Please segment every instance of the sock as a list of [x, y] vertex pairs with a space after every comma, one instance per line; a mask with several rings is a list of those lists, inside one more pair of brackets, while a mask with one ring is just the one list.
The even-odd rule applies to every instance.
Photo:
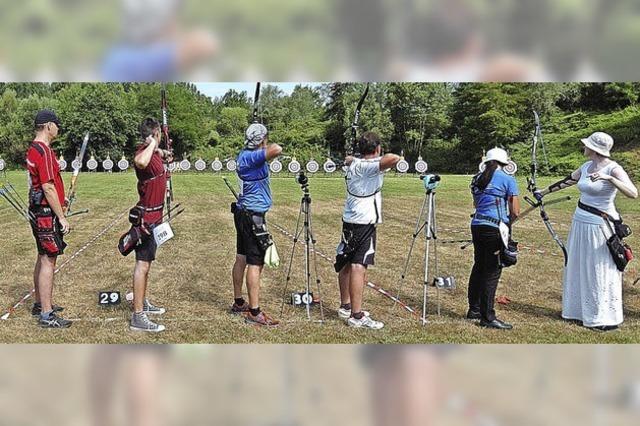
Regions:
[[234, 300], [236, 305], [238, 306], [242, 306], [245, 302], [245, 300], [241, 297], [239, 298], [235, 298]]
[[364, 313], [362, 312], [358, 312], [356, 313], [352, 313], [352, 317], [353, 317], [358, 320], [363, 318], [364, 317]]
[[34, 307], [40, 307], [41, 309], [41, 303], [39, 302], [34, 302]]
[[53, 312], [54, 311], [50, 311], [46, 312], [42, 312], [40, 315], [40, 319], [47, 320], [48, 320]]
[[351, 310], [351, 304], [349, 303], [344, 303], [346, 304], [341, 304], [340, 307], [341, 309], [350, 310]]
[[257, 316], [261, 312], [260, 307], [256, 307], [254, 310], [254, 308], [250, 308], [250, 312], [252, 316]]

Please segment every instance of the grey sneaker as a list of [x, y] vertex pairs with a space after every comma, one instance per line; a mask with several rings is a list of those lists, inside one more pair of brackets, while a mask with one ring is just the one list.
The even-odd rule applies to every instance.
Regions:
[[374, 320], [369, 316], [364, 316], [360, 319], [356, 319], [354, 316], [348, 319], [347, 323], [350, 327], [359, 328], [367, 328], [377, 330], [384, 328], [384, 323]]
[[[32, 316], [39, 316], [42, 312], [42, 308], [41, 304], [37, 303], [34, 303], [31, 312]], [[65, 308], [60, 306], [54, 305], [52, 305], [52, 309], [54, 313], [62, 312]]]
[[147, 299], [145, 299], [143, 305], [143, 312], [149, 314], [154, 314], [158, 315], [163, 314], [166, 312], [165, 308], [159, 307], [154, 305]]
[[133, 313], [131, 318], [130, 325], [130, 330], [134, 331], [157, 332], [161, 332], [165, 330], [165, 326], [156, 323], [150, 320], [145, 312], [140, 313]]
[[46, 328], [68, 328], [72, 325], [72, 321], [63, 319], [64, 318], [58, 317], [55, 313], [51, 313], [47, 318], [40, 317], [38, 323], [41, 327]]

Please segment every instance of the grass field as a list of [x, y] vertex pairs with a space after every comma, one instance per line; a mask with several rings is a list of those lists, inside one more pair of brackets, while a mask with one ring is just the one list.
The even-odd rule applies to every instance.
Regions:
[[[177, 237], [160, 249], [150, 277], [150, 299], [168, 309], [160, 320], [168, 329], [157, 336], [128, 332], [130, 308], [126, 302], [114, 308], [101, 308], [96, 301], [98, 290], [130, 291], [134, 257], [122, 258], [116, 248], [118, 237], [129, 228], [125, 217], [65, 266], [56, 277], [55, 302], [66, 307], [65, 318], [78, 319], [70, 330], [41, 330], [30, 315], [30, 299], [5, 321], [0, 321], [0, 342], [83, 343], [193, 343], [413, 343], [442, 342], [467, 343], [558, 343], [640, 342], [640, 289], [632, 284], [638, 276], [637, 261], [631, 264], [624, 281], [625, 322], [619, 331], [603, 334], [560, 320], [563, 260], [561, 251], [552, 240], [535, 212], [515, 226], [515, 237], [523, 246], [518, 266], [505, 270], [497, 293], [511, 298], [509, 305], [497, 305], [498, 316], [515, 324], [512, 332], [487, 331], [465, 320], [467, 279], [472, 265], [472, 248], [461, 250], [459, 245], [440, 245], [440, 273], [456, 276], [458, 289], [441, 292], [442, 314], [436, 315], [435, 288], [429, 287], [428, 325], [424, 325], [374, 290], [365, 291], [365, 308], [387, 324], [379, 332], [348, 329], [337, 317], [338, 293], [336, 277], [331, 263], [318, 257], [326, 319], [324, 325], [307, 321], [304, 310], [286, 305], [281, 326], [276, 329], [258, 329], [227, 313], [232, 298], [230, 273], [235, 251], [235, 236], [229, 203], [233, 200], [219, 174], [176, 174], [173, 179], [176, 198], [187, 210], [172, 224]], [[370, 270], [369, 280], [394, 294], [424, 196], [423, 183], [413, 176], [387, 176], [383, 193], [385, 223], [379, 227], [376, 266]], [[84, 174], [80, 176], [76, 209], [88, 207], [91, 213], [70, 219], [74, 229], [67, 239], [69, 246], [59, 265], [137, 202], [134, 174]], [[3, 313], [31, 289], [35, 247], [28, 225], [3, 202], [0, 206], [2, 245], [0, 260], [0, 305]], [[302, 193], [292, 176], [272, 178], [275, 205], [267, 218], [284, 264], [277, 270], [264, 270], [261, 308], [280, 318], [286, 264], [292, 243], [275, 225], [293, 232]], [[344, 181], [338, 177], [311, 177], [310, 182], [314, 227], [318, 250], [331, 256], [339, 239], [344, 192]], [[468, 223], [472, 208], [468, 188], [469, 176], [444, 176], [437, 195], [440, 239], [463, 239], [469, 236]], [[423, 239], [418, 241], [401, 300], [416, 309], [422, 305]], [[557, 231], [566, 239], [578, 194], [572, 189], [573, 201], [552, 206], [547, 209]], [[631, 227], [640, 230], [640, 204], [618, 196], [618, 207]], [[303, 289], [303, 256], [299, 245], [289, 292]], [[7, 177], [21, 191], [26, 192], [25, 174], [11, 171]], [[640, 247], [640, 241], [636, 234], [629, 239], [631, 246]], [[519, 178], [520, 189], [525, 192], [524, 177]], [[313, 317], [319, 319], [319, 311], [314, 307]], [[549, 184], [553, 179], [541, 179], [541, 184]]]

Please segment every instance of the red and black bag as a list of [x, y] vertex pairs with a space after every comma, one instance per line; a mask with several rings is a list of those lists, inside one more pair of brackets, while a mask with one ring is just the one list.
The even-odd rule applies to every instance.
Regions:
[[52, 257], [62, 255], [67, 245], [63, 240], [63, 236], [57, 218], [50, 207], [38, 207], [31, 210], [34, 220], [31, 222], [33, 234], [37, 244], [39, 253]]

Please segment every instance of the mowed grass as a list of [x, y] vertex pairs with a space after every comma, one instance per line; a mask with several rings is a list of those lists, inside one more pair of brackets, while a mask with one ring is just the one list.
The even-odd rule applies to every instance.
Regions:
[[[563, 260], [561, 251], [552, 240], [535, 212], [515, 226], [515, 237], [522, 247], [518, 265], [505, 270], [497, 293], [511, 298], [509, 305], [497, 305], [498, 316], [515, 324], [512, 332], [489, 331], [465, 320], [467, 283], [474, 250], [453, 244], [439, 246], [440, 275], [455, 275], [458, 289], [440, 292], [441, 316], [436, 313], [436, 289], [429, 286], [428, 323], [425, 327], [418, 320], [372, 289], [365, 290], [365, 308], [387, 325], [382, 331], [352, 330], [337, 318], [338, 297], [337, 278], [330, 261], [317, 257], [326, 323], [308, 322], [305, 310], [286, 305], [281, 316], [287, 262], [293, 241], [276, 229], [275, 224], [294, 232], [302, 192], [292, 176], [274, 177], [272, 183], [275, 205], [267, 217], [283, 263], [278, 270], [264, 269], [261, 308], [283, 321], [277, 329], [257, 328], [228, 313], [232, 297], [230, 272], [235, 256], [235, 233], [229, 205], [233, 199], [219, 174], [174, 174], [175, 198], [187, 210], [172, 223], [177, 237], [159, 249], [151, 274], [148, 293], [152, 301], [167, 308], [167, 313], [159, 318], [168, 330], [156, 335], [128, 331], [130, 307], [126, 302], [114, 308], [99, 307], [97, 293], [102, 290], [130, 291], [134, 257], [123, 258], [116, 249], [119, 236], [129, 228], [125, 217], [56, 275], [55, 302], [66, 307], [64, 317], [78, 320], [67, 330], [41, 330], [30, 314], [31, 298], [5, 321], [0, 321], [0, 342], [13, 343], [429, 343], [636, 343], [640, 341], [640, 290], [631, 284], [638, 278], [637, 262], [632, 263], [624, 279], [625, 322], [618, 332], [600, 333], [560, 320]], [[424, 196], [423, 183], [414, 176], [387, 175], [383, 192], [384, 224], [379, 227], [376, 266], [370, 269], [369, 280], [395, 294]], [[91, 213], [70, 219], [74, 229], [67, 239], [69, 246], [59, 265], [137, 201], [133, 173], [95, 174], [85, 173], [80, 176], [76, 209], [89, 208]], [[2, 245], [0, 260], [0, 305], [3, 313], [30, 290], [36, 250], [28, 225], [3, 202], [0, 206]], [[314, 234], [318, 250], [332, 257], [340, 237], [341, 215], [345, 192], [342, 177], [310, 177]], [[440, 239], [463, 239], [469, 237], [469, 215], [473, 210], [468, 188], [470, 176], [444, 176], [437, 193], [438, 230]], [[418, 239], [400, 299], [418, 310], [422, 306], [424, 238]], [[573, 200], [547, 208], [556, 230], [566, 240], [578, 193], [571, 189]], [[299, 244], [287, 293], [304, 290], [303, 244]], [[619, 195], [617, 205], [632, 228], [640, 230], [640, 205]], [[19, 191], [26, 192], [25, 173], [12, 172], [7, 175]], [[640, 239], [635, 235], [628, 240], [633, 247], [640, 247]], [[321, 319], [318, 307], [312, 309], [313, 320]], [[526, 193], [524, 177], [518, 178], [522, 193]], [[549, 184], [553, 179], [540, 179], [541, 184]]]

